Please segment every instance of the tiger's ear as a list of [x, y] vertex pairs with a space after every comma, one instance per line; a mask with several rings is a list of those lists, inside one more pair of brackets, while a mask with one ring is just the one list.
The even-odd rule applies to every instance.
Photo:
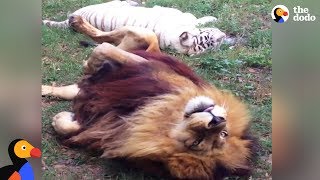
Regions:
[[179, 153], [168, 159], [168, 168], [172, 176], [176, 178], [183, 179], [211, 179], [213, 174], [213, 164], [210, 162], [205, 161], [197, 157], [195, 157], [189, 154], [183, 153]]
[[187, 33], [186, 31], [182, 33], [179, 37], [180, 41], [184, 41], [188, 39], [188, 31]]
[[186, 31], [184, 32], [179, 36], [180, 44], [184, 46], [188, 46], [188, 47], [192, 46], [193, 42], [193, 35]]

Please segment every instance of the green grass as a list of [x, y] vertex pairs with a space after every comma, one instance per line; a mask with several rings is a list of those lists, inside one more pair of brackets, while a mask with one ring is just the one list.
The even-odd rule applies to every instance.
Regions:
[[[268, 179], [267, 175], [271, 175], [271, 164], [267, 161], [272, 153], [271, 132], [271, 68], [272, 64], [271, 57], [271, 31], [269, 18], [270, 2], [265, 0], [148, 0], [147, 6], [159, 5], [175, 8], [192, 13], [198, 17], [209, 15], [216, 16], [220, 20], [214, 25], [231, 36], [243, 39], [233, 47], [224, 44], [219, 51], [206, 53], [200, 56], [192, 57], [176, 54], [170, 51], [166, 52], [185, 60], [196, 72], [208, 81], [221, 88], [229, 90], [238, 96], [249, 105], [252, 116], [252, 131], [259, 139], [260, 147], [257, 153], [258, 157], [254, 164], [253, 179]], [[69, 149], [61, 144], [51, 126], [51, 118], [58, 112], [70, 110], [70, 103], [47, 97], [42, 99], [43, 107], [43, 113], [42, 117], [43, 125], [43, 138], [42, 145], [45, 168], [44, 179], [58, 179], [62, 177], [70, 179], [158, 179], [143, 174], [142, 172], [125, 167], [122, 163], [102, 160], [80, 150]], [[43, 74], [42, 83], [61, 85], [75, 83], [82, 75], [82, 63], [93, 50], [89, 48], [85, 49], [78, 46], [79, 40], [84, 40], [89, 38], [70, 30], [50, 29], [42, 26], [42, 68]], [[43, 0], [43, 19], [65, 20], [68, 14], [81, 7], [91, 4], [105, 2], [105, 0]]]

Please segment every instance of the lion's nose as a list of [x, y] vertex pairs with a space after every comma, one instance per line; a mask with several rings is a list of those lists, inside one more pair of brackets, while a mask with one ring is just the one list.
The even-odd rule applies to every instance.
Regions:
[[214, 127], [220, 124], [221, 124], [221, 123], [226, 121], [223, 117], [215, 116], [213, 114], [213, 117], [211, 121], [210, 121], [208, 125], [210, 126], [208, 127]]

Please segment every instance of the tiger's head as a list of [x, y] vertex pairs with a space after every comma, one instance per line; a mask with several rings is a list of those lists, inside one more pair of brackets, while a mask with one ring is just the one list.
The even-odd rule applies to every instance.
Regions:
[[208, 50], [217, 50], [224, 41], [226, 37], [226, 34], [218, 29], [219, 28], [200, 28], [193, 31], [186, 31], [184, 32], [179, 36], [180, 44], [187, 49], [187, 54], [190, 55], [196, 55], [204, 52]]

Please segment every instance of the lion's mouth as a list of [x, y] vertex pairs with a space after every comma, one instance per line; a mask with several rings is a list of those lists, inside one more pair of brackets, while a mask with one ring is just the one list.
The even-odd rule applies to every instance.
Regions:
[[203, 104], [199, 104], [198, 106], [194, 107], [192, 111], [188, 112], [187, 115], [190, 116], [191, 114], [205, 112], [209, 112], [214, 109], [214, 106], [216, 105], [208, 105], [210, 106]]
[[[199, 113], [198, 117], [202, 116], [206, 116], [206, 120], [205, 121], [209, 124], [206, 124], [207, 128], [213, 128], [219, 125], [227, 124], [226, 123], [226, 111], [224, 107], [225, 106], [220, 106], [214, 103], [214, 101], [210, 98], [203, 96], [199, 96], [190, 100], [187, 104], [185, 110], [185, 117], [190, 117], [191, 115]], [[210, 114], [210, 116], [207, 115]], [[201, 113], [202, 115], [199, 114]], [[203, 114], [208, 114], [206, 115]]]
[[203, 110], [203, 112], [210, 112], [212, 109], [213, 111], [214, 105], [212, 105]]
[[214, 105], [208, 105], [204, 106], [203, 104], [197, 107], [189, 114], [187, 115], [190, 116], [191, 114], [198, 113], [209, 113], [212, 117], [212, 118], [208, 124], [208, 128], [219, 128], [220, 126], [224, 126], [226, 125], [226, 121], [224, 115], [221, 113], [220, 112], [222, 108], [222, 107], [212, 104]]

